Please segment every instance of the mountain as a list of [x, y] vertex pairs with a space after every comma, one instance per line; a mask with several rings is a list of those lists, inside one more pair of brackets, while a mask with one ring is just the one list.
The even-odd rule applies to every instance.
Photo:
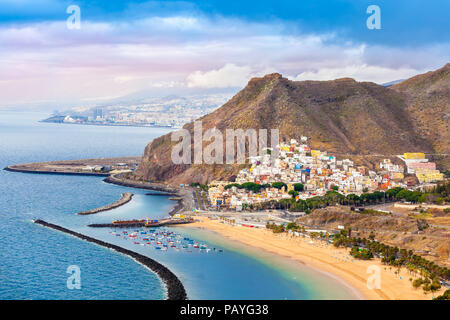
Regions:
[[[418, 133], [424, 137], [431, 145], [435, 153], [442, 154], [450, 154], [450, 148], [450, 63], [447, 63], [443, 68], [413, 77], [391, 87], [395, 91], [401, 94], [406, 101], [407, 105], [407, 110], [411, 115], [414, 127], [418, 128]], [[450, 156], [435, 156], [435, 158], [442, 167], [448, 169], [450, 166]]]
[[[216, 127], [224, 134], [227, 128], [251, 128], [280, 129], [280, 139], [298, 138], [305, 136], [311, 138], [309, 142], [312, 148], [328, 151], [341, 157], [349, 157], [360, 163], [371, 166], [381, 158], [357, 156], [359, 155], [393, 155], [405, 152], [419, 152], [432, 153], [436, 151], [448, 153], [449, 73], [448, 63], [444, 68], [406, 80], [389, 88], [370, 82], [358, 82], [349, 78], [345, 78], [328, 81], [291, 81], [276, 73], [251, 79], [247, 86], [221, 107], [200, 119], [203, 125], [203, 130]], [[136, 178], [172, 183], [207, 182], [217, 178], [226, 179], [236, 174], [243, 165], [175, 165], [171, 160], [171, 149], [179, 142], [171, 142], [171, 135], [167, 134], [152, 141], [145, 149], [142, 162], [136, 173]], [[182, 127], [193, 134], [193, 122]], [[433, 132], [436, 127], [443, 132]]]

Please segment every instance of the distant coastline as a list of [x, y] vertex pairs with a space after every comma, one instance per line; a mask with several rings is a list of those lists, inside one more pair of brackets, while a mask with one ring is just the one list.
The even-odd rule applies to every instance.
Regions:
[[166, 126], [162, 125], [140, 124], [135, 123], [131, 124], [120, 123], [103, 123], [83, 122], [84, 123], [71, 122], [53, 121], [46, 119], [42, 120], [38, 122], [47, 123], [62, 124], [79, 125], [100, 126], [107, 126], [128, 127], [137, 127], [156, 128], [160, 128], [176, 130], [182, 128], [180, 127]]

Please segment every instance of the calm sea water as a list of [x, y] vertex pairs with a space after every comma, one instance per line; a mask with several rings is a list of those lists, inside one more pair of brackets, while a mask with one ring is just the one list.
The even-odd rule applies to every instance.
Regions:
[[[85, 226], [90, 223], [108, 222], [112, 220], [147, 217], [154, 218], [165, 217], [174, 204], [167, 196], [145, 196], [146, 190], [132, 189], [103, 183], [101, 178], [93, 177], [46, 175], [15, 173], [0, 170], [0, 299], [161, 299], [165, 297], [164, 287], [158, 277], [131, 259], [110, 250], [34, 224], [31, 219], [40, 218], [141, 253], [157, 260], [169, 267], [183, 281], [190, 299], [342, 299], [355, 298], [354, 292], [336, 280], [316, 271], [300, 265], [294, 261], [257, 250], [223, 238], [211, 232], [196, 229], [174, 228], [170, 230], [208, 245], [223, 249], [222, 253], [189, 252], [170, 249], [162, 252], [151, 247], [135, 245], [132, 241], [116, 236], [108, 229], [93, 229]], [[168, 129], [88, 126], [38, 123], [47, 114], [31, 113], [0, 112], [0, 168], [11, 164], [42, 161], [137, 155], [141, 154], [146, 144], [154, 138], [167, 132]], [[130, 203], [117, 209], [90, 216], [76, 216], [76, 212], [90, 209], [116, 201], [122, 193], [131, 190], [136, 195]], [[77, 265], [81, 271], [81, 290], [69, 290], [66, 284], [69, 275], [66, 271], [70, 265]]]

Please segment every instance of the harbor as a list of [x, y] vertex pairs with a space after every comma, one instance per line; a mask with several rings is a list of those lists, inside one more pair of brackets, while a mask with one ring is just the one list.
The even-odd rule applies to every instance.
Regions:
[[184, 286], [174, 273], [169, 270], [168, 268], [156, 261], [148, 257], [135, 252], [116, 245], [105, 242], [65, 228], [39, 219], [32, 221], [36, 224], [75, 236], [81, 239], [116, 251], [129, 256], [154, 272], [160, 277], [166, 286], [167, 290], [167, 300], [187, 300], [187, 295]]
[[91, 224], [87, 226], [97, 228], [107, 227], [111, 228], [115, 228], [144, 227], [150, 228], [155, 227], [171, 226], [176, 225], [186, 224], [193, 223], [195, 219], [188, 217], [184, 217], [182, 218], [172, 218], [156, 220], [145, 219], [123, 220], [118, 220], [111, 223], [105, 223]]

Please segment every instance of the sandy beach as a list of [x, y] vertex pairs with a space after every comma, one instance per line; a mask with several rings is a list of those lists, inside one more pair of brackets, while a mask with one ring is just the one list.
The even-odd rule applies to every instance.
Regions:
[[[291, 236], [286, 233], [276, 234], [269, 230], [263, 229], [229, 225], [216, 220], [211, 220], [207, 217], [195, 216], [197, 222], [182, 227], [187, 228], [205, 228], [233, 240], [274, 253], [297, 260], [300, 264], [304, 264], [337, 277], [356, 290], [361, 298], [372, 300], [428, 300], [432, 299], [432, 293], [424, 294], [422, 288], [414, 289], [409, 278], [414, 277], [407, 272], [403, 267], [397, 275], [397, 269], [382, 264], [378, 258], [369, 261], [357, 260], [350, 256], [348, 249], [334, 247], [316, 240], [311, 243], [309, 238]], [[368, 289], [367, 281], [371, 274], [367, 272], [370, 265], [379, 267], [381, 279], [380, 289]], [[441, 294], [445, 290], [441, 288], [434, 296]]]

